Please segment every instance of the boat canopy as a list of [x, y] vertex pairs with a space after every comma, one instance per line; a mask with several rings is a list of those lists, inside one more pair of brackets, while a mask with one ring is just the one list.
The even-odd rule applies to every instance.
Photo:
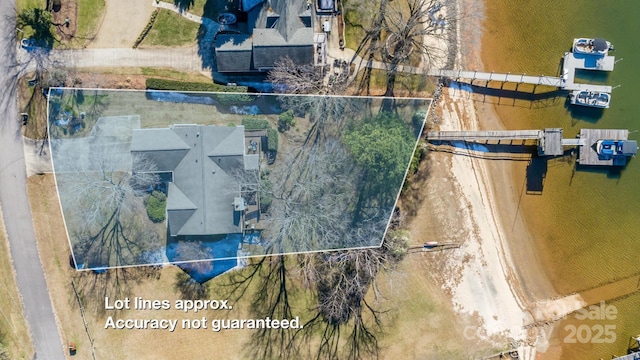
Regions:
[[593, 47], [595, 51], [603, 51], [608, 50], [608, 45], [606, 40], [602, 38], [595, 38], [592, 43]]
[[626, 155], [636, 155], [636, 154], [638, 150], [638, 145], [636, 140], [627, 140], [623, 142], [622, 147], [622, 153]]

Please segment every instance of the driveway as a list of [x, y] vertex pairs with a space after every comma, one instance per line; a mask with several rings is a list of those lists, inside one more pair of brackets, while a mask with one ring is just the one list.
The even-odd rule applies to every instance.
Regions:
[[[0, 202], [2, 206], [5, 224], [18, 283], [18, 287], [23, 300], [24, 314], [29, 325], [35, 351], [34, 359], [65, 359], [64, 353], [37, 249], [26, 190], [26, 177], [23, 146], [17, 107], [17, 69], [12, 64], [16, 64], [15, 21], [2, 21], [0, 27], [0, 49], [3, 49], [0, 60], [0, 83], [3, 89], [3, 95], [0, 101]], [[15, 0], [2, 0], [0, 4], [0, 14], [10, 14], [15, 12]]]
[[109, 0], [105, 2], [105, 13], [102, 19], [95, 39], [89, 43], [88, 48], [118, 48], [131, 47], [149, 21], [154, 8], [152, 4], [152, 0]]

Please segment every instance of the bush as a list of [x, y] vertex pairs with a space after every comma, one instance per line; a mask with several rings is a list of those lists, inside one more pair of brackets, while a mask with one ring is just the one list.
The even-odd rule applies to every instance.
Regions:
[[267, 129], [267, 147], [269, 151], [277, 152], [278, 150], [278, 132], [274, 129], [271, 128]]
[[165, 220], [166, 204], [166, 195], [159, 191], [154, 191], [147, 199], [145, 203], [146, 208], [148, 216], [152, 221], [156, 223], [161, 222]]
[[280, 114], [278, 122], [278, 131], [283, 132], [288, 131], [290, 128], [295, 126], [295, 122], [293, 110], [290, 109]]
[[228, 86], [211, 83], [187, 82], [154, 78], [146, 78], [146, 88], [154, 90], [165, 90], [188, 91], [197, 91], [220, 92], [247, 92], [247, 87], [239, 86]]
[[413, 154], [410, 164], [408, 173], [411, 175], [415, 174], [418, 170], [420, 163], [426, 154], [427, 152], [427, 148], [425, 144], [420, 143]]
[[425, 121], [425, 119], [427, 115], [427, 111], [422, 109], [415, 112], [412, 118], [412, 124], [414, 128], [416, 131], [416, 133], [421, 130]]
[[270, 128], [270, 124], [269, 124], [268, 120], [261, 118], [246, 118], [242, 120], [242, 124], [245, 128], [245, 130], [266, 130]]
[[147, 35], [151, 29], [153, 25], [154, 24], [158, 14], [158, 9], [155, 9], [152, 13], [152, 14], [148, 23], [134, 43], [133, 48], [137, 48]]

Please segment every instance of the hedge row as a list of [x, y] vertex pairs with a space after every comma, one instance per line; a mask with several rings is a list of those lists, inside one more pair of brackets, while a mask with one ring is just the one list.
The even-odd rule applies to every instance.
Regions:
[[272, 151], [277, 152], [278, 150], [278, 133], [275, 129], [271, 128], [267, 129], [267, 147], [269, 151]]
[[188, 82], [179, 81], [154, 78], [146, 78], [146, 88], [154, 90], [165, 90], [188, 91], [198, 91], [221, 92], [247, 92], [247, 87], [243, 86], [228, 86], [212, 83]]
[[266, 119], [256, 118], [246, 118], [242, 120], [242, 124], [245, 128], [245, 130], [266, 130], [270, 128], [270, 124], [269, 123]]
[[148, 23], [134, 43], [133, 48], [136, 49], [141, 43], [147, 35], [151, 29], [153, 25], [154, 24], [159, 11], [160, 10], [156, 9], [152, 12], [152, 14]]

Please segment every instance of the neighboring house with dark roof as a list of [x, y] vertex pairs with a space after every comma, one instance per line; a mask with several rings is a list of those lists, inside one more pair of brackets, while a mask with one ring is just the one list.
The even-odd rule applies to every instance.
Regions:
[[[215, 49], [217, 72], [264, 72], [273, 68], [277, 60], [283, 57], [289, 57], [295, 62], [301, 64], [313, 64], [314, 52], [313, 7], [310, 0], [266, 0], [261, 2], [244, 0], [236, 13], [247, 16], [235, 16], [239, 19], [247, 18], [246, 24], [225, 24], [229, 31], [216, 34]], [[217, 16], [224, 20], [230, 17]]]
[[172, 179], [167, 188], [167, 222], [171, 236], [188, 235], [214, 235], [242, 233], [245, 207], [241, 192], [241, 180], [245, 171], [258, 171], [259, 161], [258, 155], [245, 153], [245, 138], [243, 126], [232, 127], [193, 125], [176, 125], [166, 128], [133, 130], [131, 149], [132, 156], [142, 155], [155, 164], [158, 172], [172, 172]]

